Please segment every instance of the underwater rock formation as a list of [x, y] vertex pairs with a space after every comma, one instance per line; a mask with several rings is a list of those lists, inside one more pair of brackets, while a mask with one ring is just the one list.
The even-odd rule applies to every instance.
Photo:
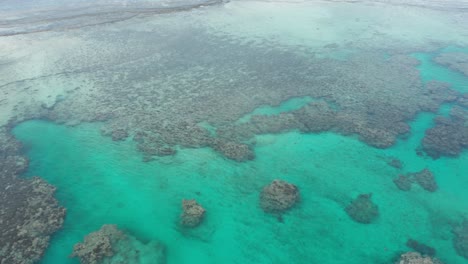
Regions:
[[396, 158], [393, 158], [387, 162], [388, 165], [397, 169], [401, 169], [403, 167], [403, 163], [401, 162], [402, 161]]
[[273, 182], [263, 188], [260, 197], [260, 205], [263, 210], [268, 213], [281, 213], [289, 209], [295, 205], [300, 199], [300, 195], [298, 187], [295, 185], [282, 180], [274, 180]]
[[216, 140], [213, 144], [213, 149], [224, 155], [226, 157], [233, 160], [241, 162], [242, 161], [254, 160], [255, 155], [251, 147], [246, 144], [238, 143], [230, 141], [220, 140]]
[[423, 255], [430, 256], [435, 256], [436, 252], [437, 251], [433, 248], [429, 246], [419, 242], [413, 239], [408, 239], [406, 245], [408, 247]]
[[160, 243], [156, 241], [151, 241], [147, 243], [143, 243], [134, 237], [125, 233], [118, 229], [116, 225], [103, 225], [100, 229], [87, 235], [82, 243], [78, 243], [74, 246], [73, 251], [70, 257], [74, 257], [79, 258], [81, 264], [100, 264], [123, 263], [157, 264], [162, 264], [166, 263], [165, 247]]
[[112, 250], [112, 244], [123, 237], [125, 235], [120, 231], [119, 231], [115, 225], [103, 225], [101, 229], [86, 236], [83, 243], [79, 243], [74, 246], [73, 251], [70, 257], [77, 257], [80, 259], [80, 263], [87, 264], [95, 264], [100, 262], [105, 257], [110, 257], [114, 254]]
[[465, 94], [460, 95], [457, 100], [457, 104], [463, 107], [468, 108], [468, 93], [463, 93]]
[[427, 191], [431, 192], [435, 192], [438, 188], [435, 178], [433, 174], [429, 169], [426, 168], [418, 172], [413, 173], [409, 173], [405, 175], [400, 175], [395, 179], [393, 181], [397, 187], [401, 190], [405, 191], [409, 191], [411, 188], [413, 183], [417, 183], [417, 184]]
[[0, 264], [28, 264], [37, 262], [43, 254], [49, 243], [50, 236], [56, 231], [62, 227], [66, 210], [60, 206], [54, 196], [55, 188], [47, 183], [39, 177], [34, 177], [30, 179], [22, 179], [17, 176], [26, 169], [28, 165], [27, 159], [19, 155], [20, 144], [13, 138], [2, 128], [0, 128], [0, 181], [2, 184], [2, 190], [0, 194]]
[[[398, 54], [389, 58], [373, 53], [356, 54], [343, 61], [316, 58], [312, 56], [306, 60], [294, 53], [282, 51], [265, 56], [264, 51], [252, 46], [233, 49], [230, 43], [215, 46], [202, 56], [188, 49], [182, 53], [172, 47], [160, 47], [167, 52], [157, 51], [158, 57], [154, 62], [150, 54], [143, 56], [150, 57], [138, 66], [118, 64], [114, 68], [122, 74], [112, 77], [97, 70], [80, 73], [93, 84], [93, 92], [87, 94], [85, 89], [79, 89], [65, 99], [56, 103], [52, 109], [42, 110], [42, 117], [63, 123], [69, 120], [92, 121], [105, 119], [104, 129], [116, 140], [123, 139], [126, 134], [120, 129], [125, 129], [128, 134], [134, 134], [140, 151], [151, 161], [151, 156], [175, 155], [177, 146], [185, 148], [211, 147], [228, 158], [238, 161], [253, 159], [252, 139], [255, 134], [284, 132], [290, 130], [298, 130], [309, 133], [332, 131], [347, 135], [358, 135], [360, 139], [370, 145], [381, 148], [389, 147], [395, 143], [398, 136], [409, 132], [408, 121], [413, 119], [419, 111], [436, 111], [443, 102], [454, 101], [453, 92], [446, 84], [430, 82], [424, 90], [417, 68], [417, 60], [409, 56]], [[237, 123], [240, 118], [262, 105], [277, 105], [291, 98], [305, 96], [318, 99], [301, 109], [267, 117], [259, 115], [252, 117], [248, 124]], [[209, 123], [217, 133], [196, 125], [202, 122]], [[190, 39], [190, 43], [203, 47], [207, 46], [198, 39]], [[134, 87], [136, 78], [138, 87], [129, 91], [128, 87]], [[199, 67], [184, 67], [196, 62]], [[215, 68], [209, 62], [214, 60], [218, 62]], [[18, 119], [27, 118], [20, 115]]]
[[124, 129], [115, 129], [117, 130], [113, 130], [111, 133], [112, 140], [117, 141], [123, 140], [127, 138], [128, 136], [128, 132]]
[[439, 109], [442, 103], [453, 103], [457, 101], [461, 95], [460, 92], [450, 89], [451, 84], [447, 83], [433, 80], [426, 83], [424, 91], [425, 95], [431, 98], [431, 101], [421, 105], [421, 111], [424, 111], [436, 113]]
[[204, 218], [206, 210], [199, 204], [197, 202], [195, 199], [188, 200], [184, 199], [182, 202], [182, 209], [183, 211], [180, 217], [180, 222], [182, 226], [189, 227], [191, 228], [196, 227], [201, 224]]
[[435, 180], [434, 176], [432, 172], [426, 168], [421, 171], [416, 173], [411, 174], [414, 178], [417, 184], [418, 184], [424, 189], [427, 191], [431, 192], [435, 192], [438, 188], [438, 186]]
[[407, 252], [409, 253], [402, 254], [399, 260], [394, 264], [443, 264], [441, 261], [435, 258], [432, 258], [428, 256], [423, 256], [419, 253], [415, 252]]
[[424, 151], [433, 158], [437, 158], [441, 156], [458, 156], [462, 151], [468, 147], [468, 111], [458, 106], [454, 106], [451, 111], [450, 117], [444, 117], [440, 116], [435, 118], [435, 126], [427, 130], [422, 143]]
[[443, 53], [434, 58], [434, 61], [438, 63], [439, 64], [446, 66], [453, 70], [460, 72], [467, 76], [468, 76], [468, 55], [467, 53], [455, 52], [452, 52], [448, 53]]
[[[135, 133], [134, 139], [138, 144], [138, 150], [144, 153], [144, 155], [148, 157], [155, 156], [170, 156], [176, 153], [175, 147], [178, 145], [187, 148], [197, 148], [206, 147], [211, 144], [211, 140], [209, 132], [192, 122], [186, 121], [181, 121], [179, 122], [169, 123], [164, 125], [160, 124], [149, 124], [152, 126], [145, 128], [149, 130], [140, 130]], [[114, 126], [120, 127], [119, 123]]]
[[453, 244], [455, 249], [458, 254], [468, 260], [468, 220], [464, 220], [460, 225], [454, 228], [453, 233], [454, 233]]
[[346, 212], [354, 221], [365, 224], [369, 224], [370, 223], [377, 218], [379, 214], [379, 210], [377, 205], [372, 201], [372, 194], [360, 194], [357, 198], [350, 203], [345, 209]]
[[399, 175], [397, 179], [396, 177], [393, 181], [395, 184], [400, 190], [407, 191], [411, 190], [413, 180], [411, 177], [403, 175]]
[[[324, 100], [313, 101], [299, 110], [281, 113], [277, 115], [253, 115], [248, 122], [239, 124], [223, 126], [218, 129], [218, 137], [241, 142], [247, 142], [257, 134], [278, 133], [299, 129], [301, 132], [312, 133], [327, 131], [332, 131], [347, 135], [357, 134], [362, 141], [372, 146], [380, 148], [384, 148], [392, 146], [396, 141], [396, 136], [409, 133], [409, 127], [406, 122], [406, 116], [402, 113], [395, 112], [395, 108], [387, 104], [381, 104], [377, 105], [376, 102], [370, 102], [366, 107], [366, 113], [361, 115], [356, 113], [356, 104], [349, 109], [333, 102]], [[427, 99], [417, 103], [420, 108], [416, 111], [437, 111], [442, 103], [456, 101], [459, 93], [450, 89], [450, 84], [434, 81], [427, 83], [422, 96]], [[400, 167], [403, 165], [396, 160], [393, 166]], [[381, 121], [386, 120], [390, 122]]]

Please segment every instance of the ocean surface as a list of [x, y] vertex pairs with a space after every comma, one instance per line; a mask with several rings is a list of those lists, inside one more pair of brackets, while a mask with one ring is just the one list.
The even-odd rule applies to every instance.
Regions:
[[[436, 249], [436, 258], [447, 264], [462, 264], [468, 261], [454, 246], [454, 228], [468, 217], [468, 152], [464, 144], [456, 155], [431, 156], [422, 145], [428, 131], [438, 125], [441, 117], [449, 118], [455, 109], [468, 110], [462, 99], [468, 92], [468, 75], [453, 65], [438, 63], [436, 58], [446, 54], [468, 54], [468, 3], [463, 1], [146, 1], [20, 1], [0, 0], [0, 92], [1, 122], [22, 145], [21, 152], [29, 161], [28, 168], [17, 177], [28, 180], [37, 175], [56, 188], [55, 198], [66, 211], [63, 227], [52, 235], [48, 246], [38, 264], [78, 264], [80, 259], [70, 257], [74, 245], [106, 224], [113, 224], [139, 241], [132, 250], [142, 252], [138, 260], [108, 259], [109, 263], [159, 263], [143, 247], [152, 241], [164, 245], [166, 264], [205, 263], [256, 263], [260, 264], [305, 263], [341, 264], [394, 263], [402, 253], [415, 251], [406, 245], [409, 238]], [[328, 105], [327, 113], [345, 113], [335, 122], [352, 123], [357, 129], [348, 131], [337, 125], [329, 129], [307, 130], [295, 123], [285, 129], [241, 130], [263, 118], [277, 119], [317, 105]], [[280, 215], [265, 213], [259, 203], [261, 190], [275, 179], [281, 179], [296, 185], [300, 191], [300, 202]], [[449, 88], [441, 97], [453, 91], [458, 99], [439, 100], [431, 111], [422, 106], [413, 110], [419, 98], [403, 90], [390, 90], [393, 82], [414, 83], [423, 92], [434, 81], [446, 83]], [[354, 221], [344, 209], [360, 194], [370, 194], [379, 211], [379, 216], [368, 225]], [[393, 181], [399, 176], [424, 170], [431, 170], [438, 187], [433, 193], [414, 184], [409, 192], [400, 190]], [[180, 226], [182, 199], [195, 199], [207, 210], [202, 223], [193, 229]], [[210, 140], [223, 139], [246, 145], [254, 154], [253, 158], [238, 160], [199, 138], [200, 129]], [[395, 141], [382, 147], [367, 137], [363, 130], [389, 132]], [[170, 155], [147, 151], [145, 144], [171, 149]], [[398, 75], [399, 62], [415, 74]], [[381, 124], [394, 120], [389, 111], [404, 116], [388, 126]], [[463, 135], [468, 123], [466, 115], [459, 131]], [[406, 134], [390, 128], [407, 125]], [[468, 69], [468, 61], [454, 59]], [[377, 111], [387, 101], [392, 107]], [[337, 88], [348, 84], [354, 88]]]

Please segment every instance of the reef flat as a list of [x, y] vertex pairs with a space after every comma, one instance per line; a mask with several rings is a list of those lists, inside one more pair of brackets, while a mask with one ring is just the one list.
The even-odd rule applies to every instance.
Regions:
[[[466, 215], [465, 206], [468, 197], [466, 191], [468, 183], [464, 178], [468, 157], [465, 153], [456, 159], [444, 157], [435, 160], [417, 155], [415, 149], [420, 143], [418, 129], [430, 128], [432, 116], [421, 115], [411, 126], [415, 136], [399, 142], [389, 149], [372, 148], [356, 139], [334, 133], [306, 134], [294, 132], [256, 136], [255, 160], [241, 163], [227, 159], [210, 148], [180, 149], [175, 155], [163, 157], [151, 162], [141, 162], [142, 154], [136, 149], [134, 141], [116, 141], [101, 135], [97, 124], [83, 124], [72, 127], [41, 121], [24, 122], [14, 130], [14, 134], [29, 147], [30, 171], [25, 176], [40, 174], [58, 189], [56, 197], [67, 209], [67, 217], [62, 230], [55, 235], [42, 263], [77, 263], [68, 258], [76, 243], [82, 243], [85, 236], [100, 229], [103, 224], [116, 224], [119, 228], [146, 244], [161, 243], [166, 249], [167, 263], [203, 262], [214, 263], [225, 261], [230, 263], [247, 262], [270, 263], [275, 260], [283, 264], [292, 259], [300, 259], [297, 263], [323, 262], [328, 263], [360, 263], [371, 260], [380, 263], [390, 263], [399, 254], [414, 250], [406, 246], [408, 238], [436, 249], [436, 257], [446, 263], [464, 263], [465, 259], [456, 252], [454, 244], [455, 234]], [[279, 177], [300, 189], [300, 199], [295, 206], [280, 214], [263, 212], [260, 201], [263, 188]], [[401, 174], [419, 172], [425, 168], [431, 171], [438, 186], [436, 192], [430, 192], [415, 183], [409, 191], [399, 190], [392, 181]], [[372, 193], [372, 202], [378, 206], [378, 215], [368, 224], [357, 222], [347, 214], [346, 209], [359, 195]], [[180, 227], [181, 199], [196, 199], [206, 210], [203, 222], [195, 228]], [[390, 166], [389, 161], [397, 156], [403, 165], [400, 169]]]
[[35, 177], [27, 180], [22, 178], [18, 178], [18, 175], [26, 170], [28, 165], [28, 161], [25, 157], [20, 155], [20, 145], [4, 128], [0, 133], [0, 180], [2, 184], [0, 211], [0, 226], [2, 242], [0, 249], [0, 257], [1, 263], [32, 263], [38, 261], [49, 244], [49, 237], [62, 227], [65, 210], [53, 196], [56, 189], [41, 178]]
[[[305, 263], [390, 263], [409, 250], [435, 248], [437, 258], [446, 263], [462, 263], [466, 240], [462, 233], [465, 213], [468, 134], [466, 57], [468, 44], [468, 19], [463, 1], [438, 2], [404, 1], [253, 1], [168, 3], [121, 4], [101, 1], [93, 14], [83, 0], [72, 7], [61, 6], [27, 17], [28, 2], [21, 9], [0, 7], [0, 14], [6, 14], [0, 33], [0, 116], [1, 211], [0, 263], [34, 263], [44, 256], [42, 263], [67, 263], [75, 243], [125, 249], [117, 258], [139, 259], [135, 250], [159, 249], [169, 263], [208, 262], [287, 263], [290, 258]], [[302, 193], [287, 212], [264, 214], [259, 205], [261, 188], [278, 179], [290, 182]], [[195, 217], [187, 220], [191, 228], [180, 227], [181, 203], [195, 200]], [[85, 247], [74, 255], [85, 260], [93, 259]], [[116, 224], [110, 235], [100, 235], [102, 226]], [[270, 246], [263, 245], [273, 230], [276, 237]], [[227, 242], [233, 250], [221, 249]], [[407, 258], [425, 258], [410, 253]], [[127, 204], [139, 204], [138, 210]]]

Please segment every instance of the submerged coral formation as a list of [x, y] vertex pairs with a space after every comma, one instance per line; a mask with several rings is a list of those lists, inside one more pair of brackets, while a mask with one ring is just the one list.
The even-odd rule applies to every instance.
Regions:
[[407, 246], [410, 248], [423, 255], [432, 256], [430, 257], [435, 256], [436, 252], [437, 251], [433, 248], [429, 246], [419, 242], [413, 239], [408, 239], [406, 245]]
[[65, 209], [59, 205], [54, 196], [56, 188], [50, 185], [40, 178], [36, 177], [29, 179], [24, 179], [18, 178], [18, 175], [26, 169], [28, 165], [27, 159], [19, 155], [20, 144], [11, 137], [7, 135], [5, 129], [0, 129], [0, 179], [2, 187], [0, 194], [0, 264], [27, 264], [37, 262], [43, 254], [49, 243], [50, 236], [56, 231], [62, 227], [63, 221], [65, 214]]
[[387, 161], [387, 163], [388, 165], [397, 169], [401, 169], [403, 166], [403, 165], [402, 161], [396, 158], [393, 158]]
[[[306, 58], [291, 52], [282, 52], [264, 56], [264, 52], [254, 47], [245, 47], [241, 50], [230, 48], [229, 42], [212, 48], [200, 58], [200, 52], [194, 53], [190, 50], [173, 52], [169, 47], [164, 47], [172, 57], [159, 56], [156, 64], [151, 56], [136, 67], [115, 66], [115, 71], [121, 73], [111, 78], [97, 72], [82, 73], [86, 78], [94, 81], [95, 86], [92, 93], [85, 93], [81, 89], [58, 103], [51, 109], [42, 109], [33, 113], [61, 123], [70, 120], [91, 121], [106, 120], [103, 130], [116, 141], [133, 134], [140, 150], [147, 156], [157, 156], [174, 155], [176, 146], [189, 148], [210, 147], [229, 158], [238, 161], [250, 160], [254, 158], [252, 137], [257, 134], [282, 132], [297, 129], [306, 132], [334, 131], [346, 135], [354, 134], [370, 145], [381, 148], [389, 147], [394, 144], [398, 136], [409, 132], [408, 122], [420, 111], [436, 111], [441, 103], [454, 101], [459, 95], [446, 84], [431, 81], [424, 90], [417, 68], [418, 61], [408, 56], [396, 55], [389, 58], [373, 53], [357, 54], [344, 61], [317, 58], [311, 55]], [[307, 96], [314, 99], [311, 103], [297, 110], [269, 116], [255, 115], [245, 123], [235, 122], [253, 110], [265, 104], [274, 106], [291, 98]], [[206, 62], [219, 57], [227, 58], [214, 68]], [[187, 40], [195, 46], [205, 49], [199, 38]], [[216, 130], [214, 134], [197, 124], [208, 123]], [[188, 68], [180, 65], [190, 64], [196, 61], [201, 67]], [[129, 91], [128, 87], [133, 87], [135, 78], [139, 81], [138, 88]], [[164, 63], [172, 60], [181, 61], [177, 65]], [[240, 64], [245, 70], [237, 71]], [[23, 113], [19, 118], [29, 113]]]
[[397, 179], [396, 177], [393, 181], [397, 187], [401, 190], [405, 191], [409, 191], [410, 190], [412, 186], [413, 180], [411, 177], [404, 175], [399, 175]]
[[468, 260], [468, 220], [464, 220], [460, 225], [454, 228], [453, 233], [454, 233], [453, 244], [457, 253], [461, 256]]
[[101, 262], [103, 258], [107, 257], [111, 257], [114, 253], [112, 250], [112, 244], [123, 237], [123, 233], [117, 229], [116, 225], [103, 225], [101, 229], [86, 236], [83, 243], [79, 243], [74, 246], [73, 251], [70, 257], [77, 257], [80, 259], [80, 263], [87, 264], [95, 264]]
[[446, 52], [448, 53], [443, 53], [434, 58], [434, 61], [442, 65], [447, 66], [452, 69], [460, 72], [467, 76], [468, 76], [468, 55], [467, 53], [457, 52]]
[[379, 216], [379, 211], [378, 207], [372, 200], [372, 194], [360, 194], [357, 198], [352, 201], [345, 209], [346, 212], [354, 221], [365, 224], [369, 224], [375, 220]]
[[[102, 122], [102, 134], [116, 141], [134, 140], [145, 161], [150, 161], [160, 156], [173, 156], [182, 148], [210, 148], [226, 158], [239, 162], [255, 160], [255, 135], [296, 130], [305, 133], [333, 132], [356, 137], [373, 147], [386, 148], [394, 145], [399, 137], [410, 132], [408, 122], [424, 111], [437, 112], [443, 103], [455, 103], [463, 107], [454, 107], [451, 116], [437, 118], [435, 127], [428, 130], [422, 144], [425, 151], [433, 157], [459, 155], [468, 145], [466, 117], [467, 96], [452, 90], [449, 84], [433, 81], [425, 84], [417, 67], [419, 61], [408, 55], [412, 50], [397, 49], [401, 44], [385, 46], [380, 42], [371, 49], [350, 43], [362, 41], [346, 40], [355, 49], [347, 51], [342, 43], [326, 47], [348, 54], [342, 59], [332, 59], [306, 47], [288, 49], [269, 41], [267, 46], [259, 46], [243, 36], [219, 36], [222, 30], [213, 34], [212, 24], [195, 26], [158, 20], [147, 20], [141, 16], [142, 20], [107, 28], [61, 32], [50, 39], [70, 49], [48, 49], [36, 56], [26, 51], [7, 53], [43, 41], [52, 35], [38, 33], [38, 38], [23, 36], [1, 47], [10, 47], [0, 59], [1, 91], [0, 105], [10, 104], [10, 97], [18, 97], [1, 120], [19, 122], [33, 118], [42, 118], [72, 126], [84, 122]], [[9, 141], [0, 143], [0, 178], [5, 189], [0, 194], [1, 263], [30, 263], [38, 261], [48, 244], [49, 236], [61, 227], [65, 212], [53, 197], [54, 188], [38, 178], [26, 179], [16, 178], [27, 164], [7, 132], [1, 132], [0, 139]], [[83, 243], [77, 245], [73, 254], [84, 263], [111, 262], [116, 255], [127, 263], [136, 263], [145, 249], [155, 252], [158, 263], [163, 263], [163, 248], [159, 243], [145, 244], [111, 226], [104, 226], [101, 230], [89, 235]], [[293, 207], [300, 199], [298, 186], [276, 179], [264, 188], [260, 196], [260, 206], [267, 213], [281, 213]], [[379, 214], [377, 205], [372, 202], [370, 194], [361, 194], [345, 209], [350, 217], [359, 223], [371, 223]], [[395, 182], [401, 190], [410, 190], [413, 182], [432, 192], [438, 188], [431, 172], [423, 172], [400, 176]], [[196, 227], [203, 221], [205, 209], [194, 200], [183, 200], [182, 205], [181, 226]], [[307, 105], [269, 115], [256, 114], [255, 109], [265, 105], [274, 107], [292, 98], [311, 98]], [[466, 57], [451, 54], [437, 57], [436, 61], [466, 74]], [[402, 162], [394, 160], [388, 164], [398, 169], [402, 168]], [[455, 241], [465, 241], [457, 232]], [[375, 36], [386, 33], [371, 29]], [[456, 243], [462, 252], [465, 244]], [[141, 21], [150, 26], [139, 28]], [[47, 67], [36, 66], [42, 60]], [[178, 24], [174, 28], [163, 25]], [[248, 120], [242, 118], [252, 114]]]
[[416, 173], [411, 174], [416, 182], [418, 184], [424, 189], [427, 191], [431, 192], [435, 192], [438, 188], [438, 186], [436, 182], [433, 173], [428, 169], [426, 168], [421, 171]]
[[429, 169], [426, 168], [418, 172], [413, 173], [409, 173], [405, 175], [399, 175], [397, 179], [396, 177], [393, 181], [397, 187], [401, 190], [405, 191], [409, 191], [411, 188], [413, 183], [417, 183], [420, 186], [427, 191], [431, 192], [435, 192], [438, 188], [437, 183], [433, 174]]
[[426, 131], [422, 144], [424, 151], [434, 158], [437, 158], [441, 156], [458, 156], [462, 151], [468, 147], [468, 110], [458, 106], [454, 106], [449, 117], [438, 116], [435, 120], [435, 126]]
[[205, 215], [206, 210], [194, 199], [188, 200], [184, 199], [182, 202], [182, 213], [180, 217], [180, 222], [182, 226], [189, 227], [191, 228], [196, 227], [201, 224]]
[[97, 231], [91, 233], [85, 237], [83, 242], [76, 244], [70, 257], [74, 257], [79, 258], [81, 264], [100, 264], [123, 263], [158, 264], [162, 264], [166, 263], [165, 248], [160, 242], [155, 241], [151, 241], [147, 243], [143, 243], [134, 237], [118, 229], [116, 225], [111, 225], [104, 225]]
[[245, 161], [254, 159], [255, 155], [253, 151], [249, 145], [230, 141], [224, 140], [214, 140], [212, 144], [213, 149], [224, 155], [226, 157], [233, 160], [238, 161]]
[[428, 256], [423, 256], [419, 253], [415, 252], [407, 252], [409, 253], [402, 254], [399, 260], [394, 264], [443, 264], [441, 261], [435, 258], [432, 258]]
[[268, 185], [264, 187], [260, 195], [260, 205], [262, 209], [266, 212], [271, 213], [281, 213], [289, 209], [295, 205], [300, 199], [299, 188], [295, 185], [282, 180], [275, 180]]

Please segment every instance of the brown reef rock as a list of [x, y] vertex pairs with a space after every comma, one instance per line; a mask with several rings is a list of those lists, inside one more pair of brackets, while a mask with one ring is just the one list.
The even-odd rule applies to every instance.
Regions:
[[[181, 53], [178, 47], [164, 46], [165, 53], [158, 49], [158, 54], [164, 54], [159, 63], [149, 60], [138, 66], [126, 64], [118, 67], [122, 74], [116, 78], [98, 70], [80, 73], [80, 77], [89, 80], [93, 85], [93, 92], [83, 89], [75, 90], [74, 94], [56, 103], [53, 108], [38, 110], [32, 105], [28, 111], [20, 109], [18, 119], [36, 117], [46, 118], [59, 123], [77, 119], [81, 122], [107, 120], [103, 126], [104, 133], [115, 140], [122, 140], [131, 134], [148, 161], [154, 156], [176, 155], [175, 149], [209, 147], [230, 159], [241, 161], [253, 159], [254, 136], [258, 134], [275, 133], [297, 130], [306, 133], [331, 131], [346, 135], [356, 135], [364, 142], [375, 147], [384, 148], [392, 146], [399, 136], [409, 133], [409, 123], [420, 111], [437, 111], [442, 103], [452, 102], [461, 96], [447, 84], [436, 82], [422, 83], [415, 59], [400, 53], [390, 58], [372, 52], [358, 53], [343, 61], [338, 61], [311, 57], [306, 60], [294, 52], [277, 52], [266, 55], [259, 47], [236, 47], [226, 43], [212, 48], [208, 54], [185, 50]], [[275, 115], [257, 115], [245, 122], [237, 122], [263, 105], [277, 106], [290, 99], [306, 96], [315, 100], [302, 108]], [[206, 46], [202, 38], [186, 36], [193, 45]], [[180, 65], [190, 65], [195, 61], [200, 66], [188, 69]], [[68, 68], [71, 62], [80, 64], [81, 60], [73, 61], [63, 58]], [[170, 66], [163, 61], [179, 61]], [[198, 125], [206, 122], [212, 129]], [[138, 89], [127, 89], [136, 85]], [[33, 84], [25, 81], [24, 86]], [[212, 61], [218, 61], [214, 68]], [[164, 73], [156, 76], [155, 72]]]
[[[78, 243], [74, 246], [73, 251], [70, 257], [75, 257], [79, 258], [81, 264], [102, 264], [125, 263], [141, 263], [162, 264], [166, 263], [166, 258], [165, 247], [160, 242], [156, 241], [143, 242], [132, 236], [118, 229], [116, 225], [111, 225], [107, 224], [102, 226], [99, 230], [91, 233], [87, 235], [82, 243]], [[151, 263], [147, 261], [151, 259]]]
[[395, 264], [444, 264], [436, 258], [432, 258], [428, 256], [423, 256], [419, 253], [415, 252], [407, 252], [409, 253], [402, 254], [400, 258]]
[[434, 59], [434, 61], [440, 64], [448, 67], [453, 70], [460, 72], [467, 76], [468, 76], [468, 54], [460, 52], [452, 52], [450, 53], [444, 53], [438, 56]]
[[345, 209], [348, 215], [355, 221], [361, 223], [367, 224], [371, 223], [374, 219], [378, 217], [379, 213], [378, 207], [372, 200], [372, 194], [360, 194], [357, 198], [350, 203]]
[[256, 157], [253, 151], [249, 145], [244, 144], [230, 141], [222, 140], [214, 140], [212, 145], [213, 149], [224, 155], [226, 157], [233, 160], [241, 162], [243, 161], [252, 160]]
[[425, 168], [419, 172], [411, 173], [404, 175], [400, 175], [395, 179], [393, 181], [397, 187], [401, 190], [405, 191], [409, 191], [411, 188], [413, 183], [417, 183], [420, 186], [427, 191], [431, 192], [435, 192], [438, 188], [435, 178], [433, 174], [429, 169]]
[[468, 147], [468, 111], [461, 107], [455, 105], [452, 109], [449, 117], [438, 116], [434, 120], [436, 125], [426, 131], [422, 143], [423, 148], [426, 153], [433, 158], [437, 158], [441, 156], [458, 156], [462, 151]]
[[455, 249], [458, 254], [468, 260], [468, 220], [465, 220], [464, 222], [455, 228], [454, 227], [453, 234], [454, 232], [453, 244]]
[[28, 264], [37, 262], [40, 258], [48, 246], [50, 237], [53, 233], [62, 227], [64, 217], [66, 212], [64, 208], [60, 206], [54, 196], [56, 188], [47, 183], [42, 179], [38, 177], [28, 179], [17, 177], [27, 168], [28, 163], [27, 159], [19, 155], [21, 145], [2, 128], [0, 128], [0, 181], [2, 190], [0, 192], [0, 264]]
[[74, 246], [73, 251], [70, 257], [77, 257], [80, 259], [80, 263], [85, 263], [94, 264], [98, 263], [105, 257], [109, 257], [113, 256], [112, 245], [116, 241], [124, 236], [122, 232], [117, 229], [117, 226], [113, 225], [103, 225], [100, 230], [89, 234], [85, 238], [83, 243], [79, 243]]
[[433, 248], [427, 245], [413, 239], [408, 239], [406, 245], [408, 247], [423, 255], [430, 256], [435, 256], [436, 252], [437, 251]]
[[182, 209], [183, 211], [180, 217], [180, 222], [182, 226], [189, 227], [191, 228], [196, 227], [202, 223], [206, 210], [199, 204], [197, 202], [195, 199], [188, 200], [184, 199], [182, 202]]
[[266, 212], [271, 213], [281, 213], [289, 209], [295, 205], [300, 199], [300, 195], [298, 187], [295, 185], [282, 180], [274, 180], [273, 182], [263, 188], [260, 197], [260, 205], [262, 209]]

